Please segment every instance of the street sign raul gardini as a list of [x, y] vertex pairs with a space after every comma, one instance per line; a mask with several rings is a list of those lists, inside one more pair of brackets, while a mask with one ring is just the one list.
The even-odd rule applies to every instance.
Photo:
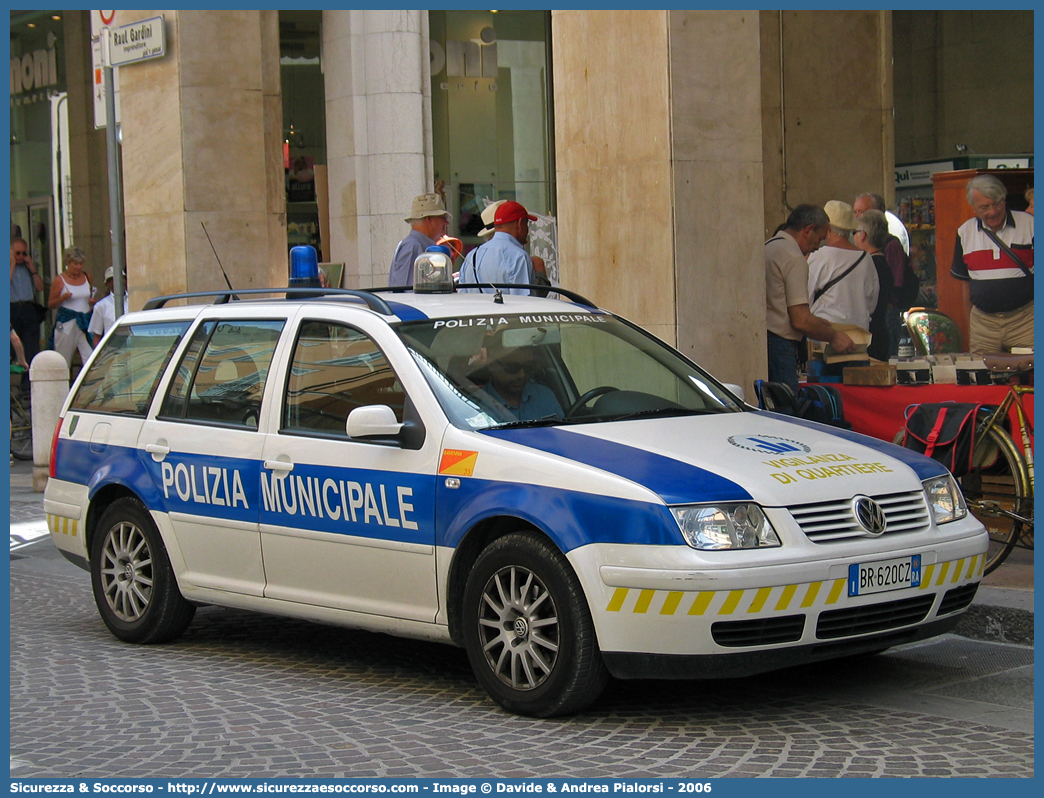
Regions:
[[165, 30], [163, 17], [154, 17], [118, 27], [112, 30], [111, 57], [111, 66], [118, 66], [164, 56], [165, 52]]

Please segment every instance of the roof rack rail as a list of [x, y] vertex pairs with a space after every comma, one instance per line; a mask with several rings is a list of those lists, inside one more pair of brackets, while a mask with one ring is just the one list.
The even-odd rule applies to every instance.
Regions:
[[283, 294], [288, 298], [354, 297], [363, 301], [367, 307], [382, 315], [395, 316], [394, 311], [384, 299], [368, 291], [351, 289], [304, 287], [279, 287], [281, 288], [227, 289], [218, 289], [210, 291], [183, 293], [152, 298], [144, 304], [143, 309], [148, 310], [163, 308], [168, 301], [209, 297], [215, 297], [213, 304], [223, 304], [247, 295], [266, 295]]
[[[510, 289], [525, 288], [541, 290], [562, 295], [579, 304], [595, 309], [600, 309], [598, 305], [576, 292], [556, 286], [510, 283], [461, 283], [455, 284], [454, 289], [467, 288], [491, 288]], [[388, 292], [395, 293], [413, 292], [412, 286], [391, 286], [389, 287], [377, 287], [364, 289], [371, 292], [380, 293]]]

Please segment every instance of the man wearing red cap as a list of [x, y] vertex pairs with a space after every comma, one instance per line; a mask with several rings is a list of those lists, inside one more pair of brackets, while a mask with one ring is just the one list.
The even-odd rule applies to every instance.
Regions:
[[[469, 252], [461, 269], [459, 279], [460, 283], [499, 283], [532, 284], [535, 280], [532, 260], [524, 248], [529, 235], [529, 221], [536, 221], [536, 217], [529, 214], [525, 207], [514, 201], [506, 201], [497, 207], [493, 223], [495, 232], [490, 241]], [[508, 294], [530, 295], [530, 288], [504, 289]], [[492, 292], [496, 289], [459, 289], [463, 292]]]

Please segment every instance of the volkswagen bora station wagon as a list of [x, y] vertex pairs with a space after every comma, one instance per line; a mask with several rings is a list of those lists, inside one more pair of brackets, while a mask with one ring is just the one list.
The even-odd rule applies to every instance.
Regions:
[[182, 635], [200, 603], [240, 608], [462, 646], [482, 687], [505, 710], [535, 717], [573, 713], [595, 702], [609, 679], [736, 677], [818, 660], [880, 650], [949, 631], [974, 599], [988, 541], [949, 473], [935, 461], [869, 437], [754, 409], [680, 353], [626, 320], [565, 291], [573, 301], [495, 293], [332, 291], [319, 296], [274, 289], [208, 295], [203, 304], [172, 306], [162, 297], [121, 318], [75, 380], [54, 435], [45, 504], [51, 536], [65, 557], [90, 572], [98, 611], [111, 633], [124, 642], [159, 643]]

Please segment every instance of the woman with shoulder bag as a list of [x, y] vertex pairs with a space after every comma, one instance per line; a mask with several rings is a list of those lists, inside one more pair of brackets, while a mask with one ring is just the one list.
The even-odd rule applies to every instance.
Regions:
[[73, 246], [65, 249], [63, 255], [64, 271], [52, 283], [49, 299], [49, 307], [58, 311], [52, 336], [52, 348], [63, 356], [71, 368], [74, 351], [79, 351], [82, 362], [86, 362], [92, 351], [87, 332], [95, 298], [95, 291], [88, 274], [84, 271], [85, 257], [81, 248]]

